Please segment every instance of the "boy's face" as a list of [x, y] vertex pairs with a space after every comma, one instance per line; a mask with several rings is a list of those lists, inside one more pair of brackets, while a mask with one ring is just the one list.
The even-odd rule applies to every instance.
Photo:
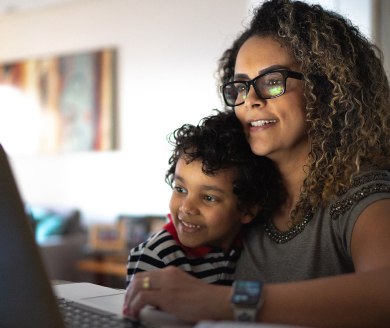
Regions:
[[233, 192], [233, 188], [232, 184], [234, 176], [231, 169], [217, 171], [215, 175], [211, 176], [205, 175], [202, 171], [202, 162], [197, 160], [192, 162], [187, 165], [184, 159], [180, 158], [176, 166], [175, 175], [174, 186], [170, 202], [170, 210], [173, 223], [177, 231], [180, 241], [183, 245], [188, 247], [207, 246], [213, 246], [222, 247], [226, 254], [243, 223], [248, 223], [253, 219], [250, 215], [238, 210], [237, 205], [238, 201], [236, 196]]

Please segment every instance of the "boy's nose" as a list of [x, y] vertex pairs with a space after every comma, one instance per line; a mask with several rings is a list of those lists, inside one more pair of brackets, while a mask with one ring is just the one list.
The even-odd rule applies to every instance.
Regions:
[[196, 214], [198, 213], [198, 209], [195, 202], [190, 197], [186, 197], [183, 201], [181, 208], [181, 211], [186, 214]]

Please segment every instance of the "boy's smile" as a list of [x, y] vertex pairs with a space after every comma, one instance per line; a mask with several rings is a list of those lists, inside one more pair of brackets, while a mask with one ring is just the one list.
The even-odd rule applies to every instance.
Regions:
[[181, 157], [176, 165], [174, 186], [170, 202], [170, 209], [173, 223], [177, 231], [180, 242], [186, 247], [213, 246], [221, 247], [226, 255], [229, 250], [242, 225], [251, 221], [252, 217], [237, 209], [238, 200], [236, 196], [233, 192], [233, 183], [234, 175], [232, 170], [227, 169], [218, 171], [212, 176], [205, 175], [202, 171], [202, 163], [198, 159], [188, 164]]
[[203, 228], [203, 226], [191, 224], [191, 223], [181, 220], [179, 216], [179, 219], [184, 226], [190, 229], [199, 229]]

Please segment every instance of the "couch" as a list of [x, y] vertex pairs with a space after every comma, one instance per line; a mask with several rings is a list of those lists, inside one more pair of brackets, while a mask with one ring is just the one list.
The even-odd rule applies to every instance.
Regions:
[[79, 210], [75, 209], [58, 208], [33, 205], [26, 205], [26, 212], [30, 220], [32, 228], [50, 279], [52, 280], [81, 281], [81, 274], [76, 269], [75, 262], [87, 256], [84, 252], [83, 248], [87, 242], [87, 233], [81, 224], [81, 214]]

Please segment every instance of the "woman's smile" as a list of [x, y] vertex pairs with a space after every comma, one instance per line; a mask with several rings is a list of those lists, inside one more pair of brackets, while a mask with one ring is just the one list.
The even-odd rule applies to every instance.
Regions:
[[250, 123], [252, 127], [265, 126], [263, 125], [279, 122], [279, 120], [255, 120], [257, 121], [253, 121]]
[[250, 124], [249, 132], [251, 133], [260, 132], [272, 127], [273, 127], [280, 121], [278, 120], [254, 120], [256, 121], [252, 121]]

